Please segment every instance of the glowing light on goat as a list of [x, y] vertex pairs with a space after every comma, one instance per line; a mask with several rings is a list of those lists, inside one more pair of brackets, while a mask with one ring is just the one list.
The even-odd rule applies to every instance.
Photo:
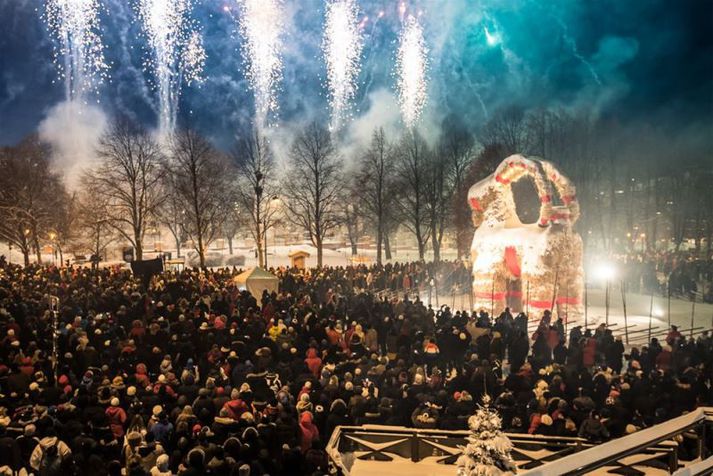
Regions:
[[616, 267], [612, 263], [606, 262], [600, 262], [594, 269], [594, 276], [598, 279], [606, 282], [611, 281], [616, 277], [617, 273]]

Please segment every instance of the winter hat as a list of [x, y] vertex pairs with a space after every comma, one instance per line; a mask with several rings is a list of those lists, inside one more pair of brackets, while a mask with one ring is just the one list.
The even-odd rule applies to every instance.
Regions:
[[169, 456], [166, 454], [162, 454], [157, 457], [156, 462], [156, 466], [160, 468], [161, 469], [166, 468], [169, 462]]

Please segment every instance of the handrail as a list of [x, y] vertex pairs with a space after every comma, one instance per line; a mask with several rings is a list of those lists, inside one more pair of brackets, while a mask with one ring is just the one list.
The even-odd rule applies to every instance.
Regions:
[[[350, 471], [345, 463], [339, 450], [339, 440], [345, 435], [356, 437], [366, 434], [408, 438], [413, 440], [421, 438], [441, 437], [462, 439], [464, 445], [466, 437], [472, 434], [466, 430], [455, 430], [423, 429], [408, 427], [372, 424], [357, 426], [338, 426], [333, 432], [326, 446], [327, 454], [334, 464], [341, 470], [342, 474], [349, 475]], [[572, 448], [576, 451], [580, 451], [592, 445], [586, 439], [575, 437], [549, 436], [514, 433], [506, 433], [517, 449], [522, 446], [526, 448], [531, 445], [538, 445], [545, 447]], [[416, 453], [412, 454], [412, 461], [416, 462], [420, 460], [418, 453], [418, 445], [415, 446]], [[452, 449], [457, 451], [456, 446]]]
[[689, 465], [676, 471], [672, 476], [698, 476], [713, 473], [713, 456], [706, 459]]
[[618, 438], [582, 451], [574, 455], [566, 456], [553, 462], [533, 469], [523, 474], [534, 476], [544, 476], [554, 474], [582, 474], [657, 444], [693, 427], [705, 421], [713, 421], [713, 407], [700, 407], [692, 412], [624, 437]]

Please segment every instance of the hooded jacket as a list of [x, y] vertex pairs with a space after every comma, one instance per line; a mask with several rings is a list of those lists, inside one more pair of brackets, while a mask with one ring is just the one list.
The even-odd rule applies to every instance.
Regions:
[[322, 363], [322, 359], [317, 355], [317, 351], [313, 348], [309, 348], [307, 351], [307, 356], [305, 360], [305, 363], [312, 374], [318, 379], [319, 375]]
[[300, 421], [299, 425], [300, 429], [300, 445], [303, 453], [307, 452], [311, 447], [313, 441], [319, 438], [319, 430], [313, 422], [313, 417], [311, 412], [305, 411], [300, 416]]

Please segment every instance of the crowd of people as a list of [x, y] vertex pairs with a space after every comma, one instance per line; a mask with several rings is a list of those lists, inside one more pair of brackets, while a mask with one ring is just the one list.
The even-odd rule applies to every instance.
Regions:
[[[673, 328], [664, 341], [629, 350], [604, 325], [592, 330], [574, 326], [566, 336], [562, 322], [546, 312], [532, 334], [525, 315], [454, 312], [444, 306], [435, 310], [407, 291], [424, 288], [437, 280], [459, 282], [462, 265], [411, 264], [307, 270], [273, 270], [280, 280], [280, 292], [256, 297], [234, 285], [235, 270], [186, 270], [156, 275], [147, 288], [126, 270], [19, 266], [0, 263], [0, 466], [7, 475], [20, 470], [42, 475], [251, 475], [324, 474], [329, 467], [325, 447], [336, 426], [374, 423], [445, 429], [467, 429], [467, 419], [485, 395], [491, 396], [508, 432], [584, 437], [595, 443], [639, 430], [713, 401], [713, 341], [707, 332], [688, 340]], [[401, 299], [388, 298], [375, 292], [381, 288], [400, 292]]]
[[619, 268], [622, 273], [622, 279], [626, 284], [628, 290], [647, 294], [653, 293], [687, 299], [692, 299], [695, 294], [697, 300], [709, 303], [713, 302], [713, 258], [705, 259], [700, 258], [696, 253], [685, 251], [677, 252], [657, 252], [635, 253], [619, 256]]

